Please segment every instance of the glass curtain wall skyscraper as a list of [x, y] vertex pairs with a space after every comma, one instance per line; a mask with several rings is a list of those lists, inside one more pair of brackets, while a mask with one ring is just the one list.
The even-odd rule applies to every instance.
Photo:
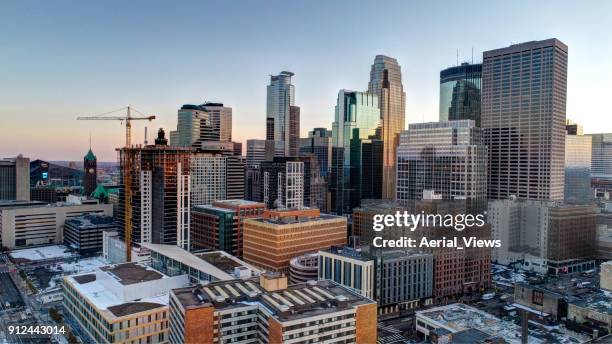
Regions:
[[370, 77], [370, 81], [368, 85], [368, 92], [377, 96], [379, 103], [383, 145], [383, 175], [382, 196], [386, 199], [393, 199], [395, 196], [395, 184], [396, 180], [395, 173], [396, 153], [400, 132], [405, 129], [405, 95], [402, 82], [401, 68], [396, 59], [382, 55], [377, 55], [371, 68]]
[[[270, 83], [267, 87], [267, 106], [266, 129], [266, 140], [274, 142], [274, 156], [278, 155], [291, 156], [292, 151], [291, 147], [295, 147], [293, 151], [295, 154], [300, 142], [290, 143], [291, 132], [295, 132], [295, 128], [291, 128], [293, 123], [295, 127], [296, 122], [291, 120], [291, 109], [294, 105], [294, 85], [290, 82], [295, 73], [284, 71], [277, 75], [270, 76]], [[293, 112], [299, 116], [299, 110], [294, 108]], [[298, 128], [297, 132], [299, 132], [299, 122], [297, 122]], [[299, 137], [293, 139], [300, 141]]]
[[378, 96], [371, 93], [341, 90], [338, 95], [337, 104], [335, 108], [335, 120], [332, 126], [332, 157], [330, 186], [331, 198], [331, 210], [338, 214], [348, 214], [360, 203], [361, 173], [361, 142], [365, 140], [376, 137], [380, 123]]
[[482, 72], [482, 106], [481, 123], [489, 150], [489, 183], [488, 190], [490, 199], [504, 199], [511, 195], [525, 199], [548, 200], [563, 200], [564, 194], [565, 122], [566, 108], [568, 47], [557, 39], [549, 39], [512, 45], [508, 47], [484, 52]]
[[439, 120], [442, 121], [471, 119], [475, 121], [476, 126], [480, 127], [481, 113], [481, 88], [482, 64], [473, 64], [463, 63], [459, 66], [451, 67], [440, 72], [440, 99]]

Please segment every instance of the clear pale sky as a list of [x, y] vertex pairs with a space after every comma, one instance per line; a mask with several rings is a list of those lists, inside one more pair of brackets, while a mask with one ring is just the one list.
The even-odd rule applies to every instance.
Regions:
[[[482, 62], [482, 51], [521, 42], [556, 37], [569, 46], [567, 117], [584, 124], [585, 132], [612, 132], [612, 112], [609, 100], [612, 96], [612, 1], [318, 1], [245, 1], [165, 1], [1, 1], [0, 9], [0, 158], [23, 154], [33, 159], [60, 160], [81, 160], [87, 150], [90, 132], [94, 151], [101, 161], [116, 161], [115, 148], [124, 144], [124, 128], [115, 121], [75, 121], [78, 115], [101, 113], [131, 104], [142, 112], [158, 115], [158, 119], [149, 126], [150, 137], [160, 126], [170, 131], [176, 127], [176, 111], [184, 103], [200, 103], [206, 100], [222, 102], [234, 108], [233, 135], [235, 141], [265, 137], [265, 96], [269, 75], [288, 69], [295, 73], [296, 104], [301, 106], [301, 131], [303, 136], [316, 125], [331, 128], [337, 93], [340, 88], [366, 90], [370, 67], [376, 53], [396, 57], [402, 67], [408, 123], [438, 120], [439, 70], [456, 64], [456, 50], [459, 49], [459, 62], [470, 61], [473, 46], [475, 62]], [[144, 122], [134, 122], [133, 141], [142, 142]]]

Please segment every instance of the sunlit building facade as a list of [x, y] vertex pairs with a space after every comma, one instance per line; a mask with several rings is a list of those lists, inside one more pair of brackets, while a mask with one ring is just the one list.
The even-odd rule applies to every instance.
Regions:
[[440, 121], [459, 120], [470, 119], [475, 121], [476, 126], [480, 127], [481, 107], [481, 92], [482, 64], [476, 64], [462, 63], [461, 65], [448, 68], [440, 72], [440, 102], [439, 117]]

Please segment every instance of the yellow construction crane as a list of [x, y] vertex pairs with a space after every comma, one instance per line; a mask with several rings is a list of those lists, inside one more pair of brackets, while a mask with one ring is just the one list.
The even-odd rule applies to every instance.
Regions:
[[[127, 262], [131, 262], [132, 232], [132, 210], [131, 206], [132, 200], [132, 185], [131, 176], [132, 162], [134, 155], [131, 146], [131, 120], [146, 120], [151, 121], [157, 117], [153, 116], [148, 116], [129, 106], [123, 108], [92, 116], [83, 116], [77, 117], [77, 120], [118, 120], [126, 123], [125, 130], [125, 148], [123, 149], [122, 170], [124, 181], [124, 189], [125, 201], [124, 206], [125, 210], [124, 213], [125, 219], [124, 224], [124, 228], [126, 251], [126, 258]], [[125, 116], [109, 116], [114, 114], [125, 111]], [[131, 112], [134, 111], [141, 115], [141, 117], [132, 117]]]

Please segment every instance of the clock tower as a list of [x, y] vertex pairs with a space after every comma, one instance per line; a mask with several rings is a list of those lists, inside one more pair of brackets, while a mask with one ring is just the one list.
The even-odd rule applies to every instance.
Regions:
[[84, 158], [84, 182], [83, 180], [84, 195], [90, 196], [96, 188], [97, 184], [97, 159], [90, 148], [88, 152]]

